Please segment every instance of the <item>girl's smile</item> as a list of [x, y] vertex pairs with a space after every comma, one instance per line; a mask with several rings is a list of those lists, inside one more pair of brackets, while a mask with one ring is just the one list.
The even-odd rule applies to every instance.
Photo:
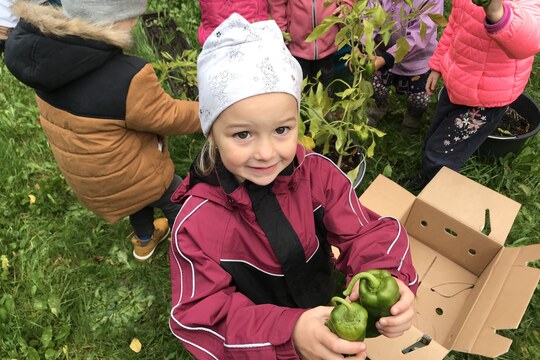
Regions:
[[221, 113], [213, 125], [211, 134], [226, 168], [233, 173], [239, 182], [247, 180], [262, 186], [270, 184], [293, 160], [296, 152], [298, 129], [297, 124], [298, 106], [294, 97], [285, 93], [268, 93], [247, 98], [235, 103]]

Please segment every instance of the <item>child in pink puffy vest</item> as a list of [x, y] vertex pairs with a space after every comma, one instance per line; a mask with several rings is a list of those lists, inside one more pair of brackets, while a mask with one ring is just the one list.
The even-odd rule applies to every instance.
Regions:
[[449, 22], [429, 63], [432, 71], [427, 81], [426, 90], [430, 96], [434, 93], [439, 79], [443, 77], [445, 88], [441, 93], [436, 113], [424, 141], [422, 167], [420, 174], [410, 182], [409, 187], [416, 190], [420, 189], [444, 166], [458, 171], [467, 160], [497, 127], [509, 105], [521, 95], [528, 81], [536, 53], [540, 52], [540, 2], [536, 0], [492, 0], [486, 7], [477, 6], [470, 0], [453, 0]]

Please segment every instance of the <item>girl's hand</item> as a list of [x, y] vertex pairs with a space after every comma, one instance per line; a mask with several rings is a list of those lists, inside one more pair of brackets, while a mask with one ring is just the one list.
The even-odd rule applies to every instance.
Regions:
[[504, 9], [502, 4], [502, 0], [491, 0], [490, 4], [484, 8], [485, 13], [487, 18], [492, 24], [497, 22], [503, 17], [504, 13]]
[[380, 56], [376, 56], [375, 60], [374, 61], [376, 71], [380, 70], [380, 69], [386, 65], [384, 58]]
[[361, 342], [352, 342], [341, 339], [327, 328], [325, 324], [329, 318], [333, 307], [322, 306], [307, 310], [300, 316], [293, 330], [293, 339], [297, 353], [302, 360], [334, 360], [343, 359], [344, 355], [355, 355], [347, 359], [366, 360], [366, 345]]
[[414, 309], [413, 302], [415, 297], [409, 287], [400, 280], [396, 278], [400, 291], [400, 298], [397, 303], [394, 304], [390, 310], [392, 316], [380, 318], [376, 325], [376, 327], [381, 334], [391, 338], [400, 336], [411, 327], [414, 314]]
[[426, 82], [426, 89], [425, 87], [426, 93], [430, 96], [432, 96], [436, 90], [437, 84], [441, 76], [441, 73], [437, 71], [433, 70], [431, 70], [431, 71]]

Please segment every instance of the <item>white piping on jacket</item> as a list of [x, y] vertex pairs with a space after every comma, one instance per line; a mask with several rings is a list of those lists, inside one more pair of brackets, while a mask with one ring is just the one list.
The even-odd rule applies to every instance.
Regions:
[[[183, 293], [183, 285], [181, 282], [180, 287], [181, 288], [178, 303], [172, 307], [170, 314], [170, 318], [181, 327], [187, 330], [194, 331], [204, 331], [214, 335], [223, 341], [223, 345], [228, 348], [251, 348], [272, 346], [273, 345], [270, 343], [240, 344], [233, 345], [225, 343], [225, 337], [209, 328], [201, 327], [189, 327], [179, 322], [174, 316], [175, 309], [180, 306]], [[193, 287], [191, 297], [194, 297], [195, 287], [195, 269], [193, 264], [181, 251], [176, 240], [176, 234], [178, 230], [187, 219], [192, 215], [203, 205], [208, 202], [208, 198], [199, 204], [181, 220], [179, 224], [176, 228], [173, 235], [176, 249], [181, 256], [190, 264], [192, 271]], [[169, 321], [169, 327], [174, 336], [183, 341], [197, 348], [211, 356], [213, 358], [217, 360], [217, 357], [201, 346], [186, 340], [176, 334], [173, 330]], [[182, 279], [182, 269], [176, 256], [176, 253], [173, 252], [174, 258], [180, 273], [180, 279]], [[190, 196], [185, 202], [179, 212], [180, 213], [183, 207], [187, 205], [192, 196]]]
[[[354, 214], [356, 215], [360, 225], [364, 226], [368, 221], [366, 215], [364, 214], [358, 198], [356, 195], [352, 182], [348, 177], [333, 161], [321, 154], [314, 152], [310, 153], [306, 153], [305, 157], [313, 156], [317, 156], [322, 158], [328, 161], [346, 178], [349, 183], [350, 188], [349, 189], [349, 205]], [[356, 212], [352, 204], [352, 199], [354, 198], [359, 206], [360, 211], [365, 223], [363, 223], [359, 216]], [[351, 195], [354, 194], [354, 196]]]

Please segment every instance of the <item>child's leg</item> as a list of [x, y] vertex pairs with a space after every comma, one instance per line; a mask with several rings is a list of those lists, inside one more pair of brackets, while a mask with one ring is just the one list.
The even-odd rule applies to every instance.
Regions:
[[171, 183], [168, 188], [162, 196], [162, 197], [155, 202], [151, 204], [154, 207], [161, 209], [168, 221], [169, 227], [172, 229], [176, 216], [181, 208], [180, 204], [171, 201], [171, 197], [182, 181], [181, 177], [175, 174]]
[[414, 134], [418, 132], [420, 128], [423, 115], [429, 104], [429, 97], [425, 91], [425, 87], [429, 73], [429, 71], [421, 75], [409, 76], [401, 76], [397, 85], [398, 92], [407, 94], [407, 109], [402, 124], [402, 132], [406, 134]]
[[374, 92], [373, 97], [377, 105], [377, 106], [386, 108], [388, 104], [389, 85], [390, 85], [393, 77], [390, 72], [386, 72], [381, 74], [376, 72], [373, 78], [372, 83]]
[[421, 173], [427, 181], [434, 177], [440, 168], [445, 166], [458, 171], [467, 160], [496, 128], [505, 113], [507, 106], [492, 108], [471, 107], [451, 104], [446, 90], [443, 90], [437, 107], [437, 111], [424, 142], [422, 169]]
[[373, 98], [375, 101], [375, 106], [368, 107], [368, 115], [367, 113], [369, 119], [368, 124], [371, 126], [376, 126], [379, 124], [386, 114], [388, 109], [388, 101], [389, 87], [393, 80], [393, 76], [389, 71], [384, 73], [377, 73], [373, 76], [372, 83], [373, 89], [374, 91]]
[[315, 77], [316, 73], [313, 73], [313, 70], [312, 61], [298, 57], [294, 56], [299, 63], [301, 67], [304, 80], [307, 77], [309, 82], [313, 82]]
[[313, 70], [316, 75], [320, 70], [321, 74], [320, 80], [326, 89], [330, 85], [334, 78], [334, 71], [333, 54], [324, 58], [320, 59], [314, 61], [314, 65]]
[[315, 60], [309, 60], [297, 57], [295, 57], [299, 63], [302, 69], [303, 78], [308, 78], [309, 83], [316, 83], [315, 81], [318, 73], [321, 72], [319, 79], [319, 81], [323, 84], [325, 88], [330, 84], [334, 77], [333, 55], [321, 59]]
[[154, 222], [154, 210], [152, 206], [147, 206], [133, 214], [129, 216], [129, 219], [134, 232], [138, 239], [143, 240], [149, 240], [154, 232], [153, 220]]
[[[130, 216], [130, 221], [136, 235], [131, 239], [134, 246], [133, 254], [136, 259], [140, 261], [145, 261], [152, 255], [155, 249], [160, 242], [167, 238], [174, 223], [175, 218], [180, 209], [180, 205], [171, 201], [171, 197], [176, 189], [180, 184], [182, 180], [179, 176], [175, 174], [169, 186], [163, 195], [156, 201], [150, 204], [136, 213]], [[160, 208], [164, 213], [167, 218], [159, 218], [154, 221], [154, 208]]]

